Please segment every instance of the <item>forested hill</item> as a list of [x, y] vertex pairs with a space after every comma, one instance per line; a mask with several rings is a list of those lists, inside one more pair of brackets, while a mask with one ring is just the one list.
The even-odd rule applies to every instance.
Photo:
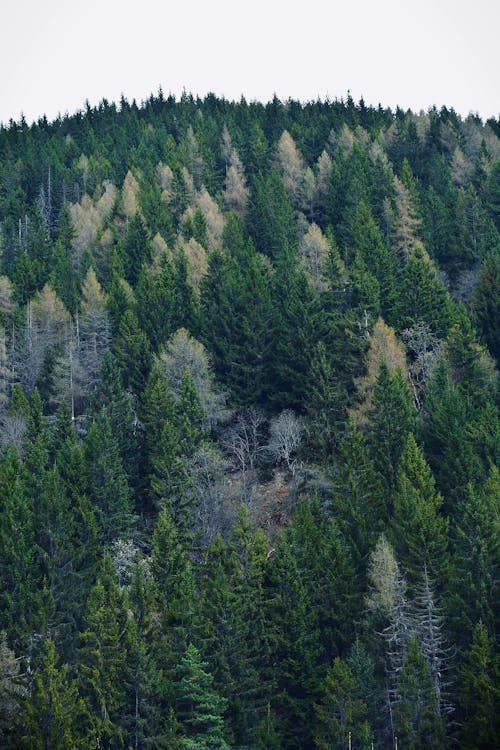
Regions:
[[52, 122], [12, 123], [0, 130], [0, 745], [8, 750], [229, 750], [392, 750], [396, 741], [400, 750], [494, 750], [500, 735], [500, 530], [499, 420], [500, 296], [500, 121], [461, 117], [447, 108], [416, 114], [352, 102], [230, 102], [222, 99], [164, 98], [161, 93], [141, 105], [107, 103]]

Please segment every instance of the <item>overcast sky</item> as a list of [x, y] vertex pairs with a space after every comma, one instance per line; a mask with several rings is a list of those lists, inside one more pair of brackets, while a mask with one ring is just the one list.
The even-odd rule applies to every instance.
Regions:
[[210, 91], [230, 98], [267, 101], [275, 92], [282, 100], [291, 97], [303, 100], [345, 97], [348, 90], [357, 101], [362, 95], [367, 103], [425, 110], [432, 105], [453, 107], [460, 113], [478, 112], [483, 118], [500, 115], [500, 67], [499, 58], [500, 2], [494, 0], [341, 0], [176, 0], [0, 0], [0, 121], [18, 120], [22, 111], [29, 122], [45, 113], [50, 118], [82, 108], [86, 98], [94, 105], [104, 98], [117, 101], [121, 94], [139, 101], [162, 88], [179, 96], [183, 89], [202, 96]]

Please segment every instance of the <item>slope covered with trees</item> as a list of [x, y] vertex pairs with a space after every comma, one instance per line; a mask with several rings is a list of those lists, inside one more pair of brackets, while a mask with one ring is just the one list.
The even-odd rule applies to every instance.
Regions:
[[61, 750], [81, 748], [294, 750], [356, 748], [439, 748], [494, 749], [500, 736], [499, 581], [500, 553], [499, 397], [500, 311], [500, 121], [463, 118], [445, 108], [418, 114], [365, 106], [364, 101], [236, 103], [221, 99], [165, 98], [161, 92], [144, 103], [107, 103], [52, 122], [10, 123], [0, 134], [0, 747]]

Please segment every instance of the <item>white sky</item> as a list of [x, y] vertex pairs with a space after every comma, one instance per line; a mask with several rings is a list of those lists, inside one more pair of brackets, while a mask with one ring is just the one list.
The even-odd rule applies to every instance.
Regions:
[[500, 0], [323, 0], [95, 0], [0, 0], [0, 121], [18, 120], [22, 111], [29, 122], [45, 113], [49, 119], [81, 108], [87, 98], [94, 105], [104, 98], [115, 102], [121, 95], [141, 101], [162, 88], [179, 96], [183, 89], [202, 96], [210, 91], [230, 98], [267, 101], [275, 93], [282, 99], [345, 98], [348, 88], [356, 101], [363, 95], [366, 103], [421, 110], [433, 105], [453, 107], [460, 113], [478, 112], [483, 118], [500, 115]]

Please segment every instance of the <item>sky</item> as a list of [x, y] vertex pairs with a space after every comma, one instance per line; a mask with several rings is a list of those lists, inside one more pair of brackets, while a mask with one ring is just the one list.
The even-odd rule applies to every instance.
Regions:
[[500, 2], [496, 0], [323, 0], [91, 0], [0, 0], [0, 123], [19, 119], [22, 112], [29, 123], [44, 114], [50, 119], [82, 108], [87, 99], [93, 106], [103, 99], [118, 101], [122, 94], [139, 102], [161, 89], [180, 97], [182, 90], [202, 96], [209, 92], [228, 98], [267, 101], [275, 94], [281, 99], [345, 98], [348, 90], [357, 102], [362, 95], [367, 104], [427, 110], [431, 105], [452, 107], [465, 117], [471, 111], [484, 118], [500, 116], [500, 72], [498, 38], [500, 26]]

